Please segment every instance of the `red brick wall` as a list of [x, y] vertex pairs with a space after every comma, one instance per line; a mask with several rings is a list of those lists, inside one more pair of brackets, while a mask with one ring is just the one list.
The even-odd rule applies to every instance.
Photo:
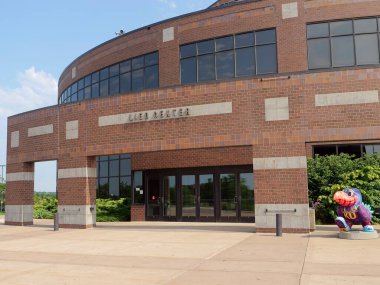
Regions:
[[133, 204], [135, 205], [131, 205], [131, 220], [132, 222], [137, 221], [145, 221], [145, 205], [141, 205]]

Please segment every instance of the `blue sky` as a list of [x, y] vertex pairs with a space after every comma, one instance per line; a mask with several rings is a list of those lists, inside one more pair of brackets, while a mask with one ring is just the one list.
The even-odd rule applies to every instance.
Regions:
[[[115, 32], [121, 29], [128, 31], [165, 19], [206, 8], [216, 1], [212, 0], [116, 0], [101, 1], [97, 0], [68, 0], [62, 1], [40, 0], [13, 0], [11, 1], [0, 1], [0, 154], [0, 165], [6, 163], [6, 125], [7, 117], [18, 113], [56, 104], [57, 98], [57, 81], [62, 71], [70, 62], [83, 53], [101, 43], [115, 37]], [[35, 172], [35, 189], [41, 191], [55, 191], [55, 163], [37, 163]]]

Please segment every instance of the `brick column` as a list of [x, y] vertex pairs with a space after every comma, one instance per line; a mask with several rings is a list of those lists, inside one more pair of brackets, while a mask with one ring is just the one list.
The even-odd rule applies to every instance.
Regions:
[[96, 162], [95, 157], [71, 157], [67, 155], [64, 157], [59, 159], [58, 164], [58, 210], [60, 227], [65, 228], [79, 228], [81, 229], [90, 228], [96, 225]]
[[7, 164], [7, 174], [6, 193], [5, 197], [6, 201], [5, 212], [5, 225], [16, 225], [21, 226], [34, 224], [33, 223], [34, 189], [34, 163], [20, 163], [16, 164]]
[[131, 205], [131, 221], [145, 221], [145, 205], [143, 204], [135, 204]]
[[294, 145], [289, 144], [287, 145], [280, 145], [260, 146], [254, 147], [254, 157], [253, 161], [255, 190], [255, 215], [257, 232], [275, 232], [275, 213], [283, 213], [283, 224], [284, 232], [295, 233], [308, 233], [310, 230], [308, 196], [306, 152], [304, 145], [300, 144]]

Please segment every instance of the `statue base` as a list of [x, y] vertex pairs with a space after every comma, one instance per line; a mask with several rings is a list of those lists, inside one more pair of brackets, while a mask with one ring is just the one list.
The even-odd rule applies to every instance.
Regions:
[[378, 234], [376, 230], [372, 232], [366, 232], [358, 230], [353, 230], [348, 232], [342, 231], [339, 233], [339, 237], [340, 239], [357, 240], [365, 240], [376, 239], [378, 238]]

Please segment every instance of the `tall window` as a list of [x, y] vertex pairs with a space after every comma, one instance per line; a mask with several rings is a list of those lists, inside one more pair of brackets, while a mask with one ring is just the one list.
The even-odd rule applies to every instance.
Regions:
[[180, 46], [181, 70], [181, 84], [227, 79], [244, 76], [249, 76], [257, 74], [268, 74], [277, 72], [277, 58], [276, 35], [275, 28], [270, 30], [258, 31], [228, 36]]
[[157, 88], [159, 84], [158, 52], [154, 52], [124, 61], [95, 72], [83, 78], [69, 86], [61, 95], [59, 99], [59, 104], [80, 101], [87, 99], [120, 94], [146, 89]]
[[308, 53], [308, 59], [309, 69], [331, 68], [340, 67], [379, 64], [379, 34], [380, 18], [368, 18], [364, 19], [347, 20], [324, 23], [307, 24]]

